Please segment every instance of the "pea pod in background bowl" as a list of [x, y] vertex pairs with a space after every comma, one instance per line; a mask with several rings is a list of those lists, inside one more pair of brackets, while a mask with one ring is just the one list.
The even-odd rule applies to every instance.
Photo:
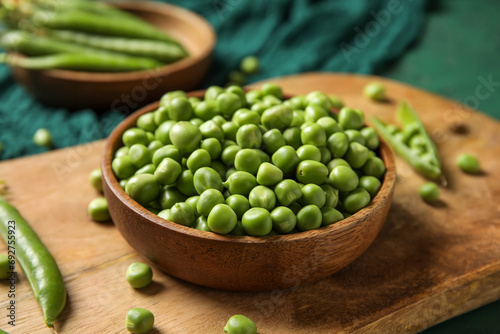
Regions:
[[[35, 51], [48, 47], [53, 51], [33, 58], [27, 58], [17, 54], [9, 54], [14, 78], [39, 100], [47, 105], [72, 109], [92, 108], [96, 110], [105, 110], [112, 109], [125, 112], [159, 99], [165, 91], [181, 89], [188, 90], [197, 86], [208, 71], [216, 39], [215, 32], [208, 22], [198, 15], [180, 7], [162, 3], [140, 1], [142, 2], [121, 2], [112, 4], [125, 12], [115, 11], [133, 22], [137, 16], [169, 35], [158, 34], [156, 29], [147, 29], [141, 20], [113, 34], [112, 27], [104, 27], [108, 37], [101, 37], [97, 35], [98, 24], [79, 14], [70, 21], [68, 15], [74, 13], [74, 8], [63, 8], [65, 14], [59, 18], [40, 15], [41, 24], [49, 30], [44, 30]], [[134, 51], [130, 54], [118, 44], [119, 40], [124, 38], [135, 38]], [[106, 73], [94, 66], [96, 62], [112, 63], [112, 67]], [[135, 51], [152, 50], [157, 56], [156, 60]], [[135, 32], [140, 30], [150, 35], [147, 39], [139, 40]], [[72, 25], [78, 24], [80, 33], [69, 31], [68, 19]], [[178, 42], [166, 47], [160, 42], [170, 42], [170, 36]], [[79, 45], [70, 46], [69, 40], [79, 40]], [[51, 65], [65, 69], [44, 69]], [[95, 49], [104, 50], [103, 53], [88, 52]], [[82, 50], [86, 50], [82, 57], [77, 57]], [[116, 51], [125, 55], [116, 56]], [[89, 69], [85, 71], [71, 70], [78, 69]]]
[[[160, 102], [149, 105], [131, 115], [116, 127], [108, 139], [102, 158], [101, 166], [102, 170], [104, 194], [108, 201], [110, 213], [115, 224], [126, 241], [142, 255], [150, 260], [166, 273], [189, 282], [212, 288], [239, 291], [261, 291], [294, 287], [326, 277], [342, 269], [361, 255], [374, 240], [384, 223], [391, 205], [396, 175], [394, 160], [390, 149], [384, 142], [380, 142], [379, 154], [386, 167], [386, 172], [380, 189], [369, 205], [347, 218], [333, 224], [316, 229], [292, 234], [256, 237], [250, 236], [222, 235], [195, 229], [164, 219], [148, 210], [130, 197], [122, 188], [112, 169], [112, 160], [117, 150], [123, 145], [122, 136], [127, 129], [134, 127], [140, 116], [158, 109]], [[200, 91], [187, 94], [191, 97], [203, 98], [205, 91]]]

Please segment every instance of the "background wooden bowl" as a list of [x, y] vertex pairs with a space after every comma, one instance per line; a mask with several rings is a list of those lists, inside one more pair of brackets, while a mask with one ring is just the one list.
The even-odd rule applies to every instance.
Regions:
[[117, 2], [116, 6], [140, 17], [167, 32], [178, 39], [190, 53], [189, 57], [169, 65], [153, 70], [116, 73], [98, 73], [62, 70], [37, 71], [24, 69], [19, 67], [13, 67], [13, 74], [16, 80], [20, 83], [41, 102], [47, 105], [72, 109], [92, 108], [96, 110], [103, 110], [112, 109], [124, 112], [130, 112], [138, 107], [159, 99], [166, 91], [179, 89], [184, 90], [191, 90], [199, 84], [209, 69], [212, 53], [216, 40], [215, 32], [209, 23], [197, 14], [176, 6], [155, 2], [137, 1], [139, 2]]
[[[387, 169], [380, 191], [368, 206], [350, 217], [332, 225], [315, 230], [295, 234], [263, 237], [220, 235], [190, 228], [165, 220], [150, 212], [128, 196], [120, 186], [111, 169], [111, 162], [115, 151], [123, 145], [121, 138], [124, 131], [134, 126], [138, 117], [147, 112], [155, 110], [158, 106], [158, 102], [149, 105], [131, 115], [116, 127], [109, 137], [103, 153], [101, 166], [103, 175], [104, 194], [108, 201], [109, 209], [115, 225], [130, 245], [168, 274], [193, 283], [212, 288], [241, 291], [260, 291], [296, 287], [301, 284], [318, 280], [334, 273], [346, 266], [362, 254], [376, 237], [386, 219], [392, 199], [396, 175], [394, 160], [390, 149], [382, 140], [380, 148], [381, 156], [386, 165]], [[202, 97], [204, 92], [194, 92], [189, 95]]]

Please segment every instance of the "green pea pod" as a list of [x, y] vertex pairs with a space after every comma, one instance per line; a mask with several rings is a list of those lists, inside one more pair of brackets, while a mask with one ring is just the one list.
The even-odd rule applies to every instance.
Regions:
[[126, 12], [113, 7], [103, 2], [98, 1], [76, 0], [67, 1], [51, 0], [36, 0], [35, 3], [42, 8], [52, 10], [72, 10], [85, 11], [101, 15], [110, 15], [124, 17], [131, 19], [139, 20], [138, 18]]
[[27, 222], [14, 207], [7, 202], [1, 195], [0, 198], [0, 234], [11, 251], [14, 248], [16, 258], [29, 283], [36, 298], [42, 309], [47, 327], [53, 327], [53, 322], [64, 308], [66, 301], [66, 292], [62, 275], [54, 259], [50, 253]]
[[426, 160], [423, 160], [416, 151], [410, 149], [410, 147], [405, 144], [401, 141], [394, 137], [388, 129], [386, 124], [375, 116], [370, 119], [380, 134], [384, 139], [392, 148], [392, 149], [410, 164], [418, 172], [427, 177], [435, 180], [440, 179], [441, 175], [441, 170], [439, 165], [436, 165]]
[[125, 17], [110, 16], [106, 16], [75, 10], [68, 10], [66, 11], [41, 11], [35, 12], [32, 18], [34, 24], [41, 27], [53, 29], [72, 30], [83, 32], [112, 36], [156, 40], [173, 43], [179, 45], [178, 41], [168, 35], [162, 31], [146, 22], [135, 19], [129, 19]]
[[186, 57], [187, 55], [186, 51], [178, 45], [161, 41], [135, 39], [115, 37], [108, 37], [70, 31], [51, 31], [50, 36], [62, 42], [71, 43], [78, 47], [87, 47], [136, 56], [155, 58], [166, 63], [170, 63]]
[[135, 57], [112, 54], [100, 53], [62, 53], [51, 55], [27, 58], [14, 55], [0, 55], [0, 63], [4, 62], [14, 66], [18, 66], [23, 68], [37, 70], [59, 69], [98, 72], [121, 72], [141, 70], [158, 68], [164, 64], [151, 58], [139, 57]]

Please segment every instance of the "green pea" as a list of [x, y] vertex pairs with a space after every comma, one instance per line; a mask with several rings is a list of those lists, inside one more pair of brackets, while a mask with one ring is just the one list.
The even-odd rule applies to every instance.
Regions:
[[271, 213], [271, 217], [273, 225], [274, 230], [282, 234], [286, 234], [291, 232], [295, 228], [297, 220], [296, 216], [293, 211], [289, 208], [284, 206], [279, 206], [274, 209]]
[[314, 104], [307, 106], [305, 110], [305, 121], [308, 122], [316, 122], [320, 119], [324, 117], [328, 117], [328, 111], [319, 105], [315, 104]]
[[459, 155], [456, 162], [459, 168], [464, 172], [472, 174], [476, 174], [480, 172], [481, 170], [480, 163], [478, 159], [474, 156], [469, 154], [463, 154]]
[[211, 160], [213, 160], [217, 159], [220, 155], [222, 151], [222, 149], [221, 144], [219, 140], [215, 138], [207, 138], [202, 141], [200, 147], [209, 153]]
[[136, 170], [129, 156], [119, 156], [121, 157], [114, 158], [112, 162], [112, 169], [115, 175], [120, 179], [124, 179], [128, 178], [134, 174]]
[[258, 125], [260, 124], [261, 116], [255, 111], [251, 111], [247, 109], [245, 109], [245, 111], [233, 114], [232, 122], [236, 123], [238, 126], [242, 126], [248, 124], [253, 124]]
[[376, 178], [372, 176], [362, 176], [360, 179], [359, 186], [367, 191], [370, 195], [371, 199], [373, 199], [381, 188], [381, 182]]
[[126, 189], [126, 185], [128, 180], [126, 179], [122, 180], [120, 180], [119, 183], [120, 187], [124, 190]]
[[298, 127], [291, 127], [283, 131], [283, 136], [286, 142], [286, 145], [288, 145], [294, 148], [294, 149], [298, 149], [302, 144], [301, 137], [301, 129]]
[[283, 96], [281, 87], [273, 83], [267, 83], [263, 84], [261, 89], [263, 93], [263, 95], [272, 95], [281, 100]]
[[164, 144], [171, 144], [170, 133], [171, 128], [177, 123], [171, 119], [160, 124], [156, 130], [155, 131], [155, 138]]
[[120, 148], [115, 152], [114, 158], [116, 158], [124, 156], [128, 156], [129, 150], [130, 149], [126, 146], [124, 146]]
[[137, 127], [142, 129], [145, 131], [153, 132], [157, 129], [157, 125], [154, 120], [154, 114], [153, 112], [149, 112], [140, 116], [137, 120]]
[[321, 226], [325, 226], [333, 224], [343, 219], [344, 219], [344, 217], [341, 212], [337, 210], [332, 207], [324, 207], [321, 209], [322, 217], [322, 221]]
[[195, 188], [198, 193], [199, 194], [203, 193], [206, 189], [210, 189], [212, 188], [221, 191], [223, 190], [222, 179], [218, 172], [213, 169], [209, 167], [203, 167], [199, 169], [194, 173], [193, 181]]
[[153, 116], [156, 126], [158, 126], [169, 119], [168, 112], [168, 108], [164, 106], [160, 106], [157, 110], [153, 111]]
[[385, 164], [384, 164], [383, 160], [378, 157], [369, 157], [365, 163], [362, 168], [362, 171], [364, 175], [373, 176], [380, 180], [383, 176], [386, 170]]
[[318, 148], [320, 152], [321, 156], [320, 162], [325, 165], [326, 165], [332, 160], [332, 156], [330, 150], [326, 147], [322, 146]]
[[328, 168], [323, 164], [317, 161], [311, 160], [304, 160], [299, 163], [297, 167], [296, 173], [296, 177], [298, 181], [306, 184], [311, 183], [319, 185], [323, 184], [326, 180], [328, 176]]
[[157, 150], [163, 147], [164, 147], [164, 145], [161, 141], [154, 139], [149, 143], [147, 147], [150, 153], [151, 157], [152, 157]]
[[226, 204], [218, 204], [213, 207], [207, 219], [207, 223], [210, 229], [214, 232], [220, 234], [228, 234], [233, 230], [236, 225], [237, 221], [237, 217], [235, 212]]
[[261, 159], [259, 155], [255, 150], [246, 148], [238, 151], [235, 156], [234, 163], [235, 168], [240, 171], [244, 171], [248, 172], [253, 175], [256, 175], [260, 165], [261, 165]]
[[263, 208], [270, 211], [275, 207], [276, 203], [276, 198], [275, 194], [272, 190], [267, 187], [259, 185], [250, 191], [248, 199], [251, 207], [258, 207]]
[[155, 171], [154, 175], [160, 184], [165, 185], [169, 185], [174, 184], [181, 173], [182, 169], [181, 165], [176, 161], [170, 158], [165, 158], [158, 166]]
[[335, 158], [337, 159], [332, 159], [327, 165], [330, 174], [335, 167], [340, 165], [345, 166], [350, 168], [350, 165], [344, 159], [340, 158]]
[[350, 143], [356, 142], [362, 145], [364, 145], [366, 144], [366, 140], [364, 136], [363, 137], [359, 130], [348, 129], [350, 130], [345, 130], [344, 132], [348, 138]]
[[149, 141], [145, 131], [139, 128], [132, 128], [125, 131], [122, 136], [122, 140], [125, 146], [129, 147], [133, 145], [134, 144], [139, 144], [148, 145]]
[[171, 210], [169, 209], [164, 209], [164, 210], [159, 211], [157, 215], [162, 218], [169, 221], [172, 221], [171, 216]]
[[242, 148], [259, 148], [262, 144], [262, 134], [260, 130], [256, 125], [252, 124], [247, 124], [240, 127], [237, 132], [236, 137], [236, 141], [238, 145]]
[[271, 216], [268, 210], [260, 207], [254, 207], [245, 212], [241, 220], [243, 228], [246, 234], [253, 236], [263, 236], [268, 234], [272, 229], [273, 225]]
[[349, 141], [347, 137], [344, 133], [340, 132], [339, 132], [332, 134], [328, 139], [327, 146], [331, 153], [334, 158], [339, 158], [343, 157], [346, 153], [349, 147]]
[[273, 186], [282, 181], [283, 179], [283, 173], [281, 169], [270, 163], [264, 162], [259, 166], [256, 178], [257, 182], [261, 185], [268, 186]]
[[301, 132], [301, 140], [304, 145], [309, 144], [317, 146], [325, 146], [327, 141], [326, 135], [325, 131], [321, 125], [314, 123], [305, 127]]
[[209, 227], [207, 223], [207, 218], [204, 216], [199, 216], [192, 227], [198, 230], [208, 232], [212, 232]]
[[197, 97], [189, 97], [188, 99], [190, 103], [193, 108], [194, 109], [201, 101], [201, 99]]
[[198, 200], [196, 208], [199, 214], [207, 217], [215, 205], [225, 203], [224, 197], [221, 191], [214, 189], [206, 189], [200, 196]]
[[327, 95], [322, 92], [318, 91], [313, 91], [306, 95], [306, 100], [309, 106], [310, 105], [316, 105], [322, 107], [324, 110], [329, 111], [333, 106], [333, 105], [330, 99]]
[[433, 182], [427, 182], [420, 187], [419, 192], [420, 195], [423, 200], [430, 203], [435, 202], [439, 199], [440, 195], [440, 190], [438, 186]]
[[251, 108], [252, 111], [256, 111], [259, 115], [262, 115], [263, 112], [268, 109], [268, 106], [266, 105], [262, 102], [257, 102], [253, 104]]
[[337, 109], [341, 109], [344, 105], [342, 101], [337, 95], [331, 94], [330, 93], [329, 97], [332, 104], [333, 108]]
[[411, 123], [405, 125], [402, 131], [403, 137], [402, 137], [404, 142], [408, 144], [413, 137], [413, 136], [418, 135], [419, 135], [421, 129], [419, 124], [415, 123]]
[[152, 161], [155, 166], [157, 166], [166, 158], [170, 158], [180, 164], [182, 160], [182, 156], [178, 148], [173, 145], [166, 145], [156, 151], [153, 155]]
[[155, 136], [153, 132], [146, 131], [146, 135], [148, 140], [148, 146], [150, 142], [156, 140]]
[[364, 123], [364, 117], [363, 113], [358, 110], [353, 109], [344, 107], [340, 111], [338, 117], [338, 122], [345, 130], [350, 129], [358, 130], [363, 127]]
[[221, 177], [223, 179], [227, 178], [226, 177], [226, 167], [224, 164], [217, 160], [213, 160], [210, 165], [210, 167], [216, 171]]
[[242, 72], [238, 71], [230, 71], [228, 75], [228, 80], [229, 84], [234, 85], [244, 85], [246, 81], [246, 77], [245, 76]]
[[199, 195], [197, 196], [192, 196], [186, 199], [185, 202], [186, 204], [190, 205], [193, 210], [194, 213], [195, 219], [199, 217], [200, 215], [197, 209], [197, 204], [199, 200], [200, 196]]
[[137, 168], [138, 168], [142, 167], [150, 162], [151, 162], [151, 155], [149, 150], [145, 145], [141, 144], [133, 144], [129, 149], [129, 156], [133, 165]]
[[293, 203], [301, 198], [302, 194], [301, 187], [294, 180], [290, 179], [285, 179], [276, 185], [274, 191], [278, 201], [282, 205], [289, 206]]
[[134, 174], [134, 175], [145, 174], [149, 174], [153, 175], [155, 173], [156, 167], [155, 165], [151, 164], [147, 164], [137, 170]]
[[205, 92], [205, 96], [204, 97], [205, 101], [215, 101], [219, 95], [223, 93], [224, 91], [224, 89], [218, 86], [209, 86]]
[[320, 162], [321, 160], [321, 152], [319, 148], [313, 145], [303, 145], [297, 149], [297, 154], [300, 160], [301, 161], [308, 160], [312, 160]]
[[168, 109], [169, 117], [171, 120], [180, 121], [187, 121], [192, 117], [193, 113], [193, 109], [191, 103], [186, 97], [180, 96], [174, 98], [170, 101]]
[[126, 329], [130, 332], [136, 334], [144, 334], [148, 332], [153, 328], [155, 319], [153, 314], [148, 310], [140, 308], [133, 308], [127, 312], [126, 319]]
[[168, 107], [170, 103], [174, 98], [179, 97], [187, 97], [187, 95], [184, 91], [178, 90], [174, 91], [171, 91], [163, 95], [161, 99], [160, 100], [160, 105], [163, 106]]
[[225, 179], [228, 179], [230, 175], [236, 172], [237, 172], [236, 168], [232, 167], [228, 169], [227, 170], [225, 174]]
[[231, 174], [224, 183], [224, 186], [228, 189], [231, 194], [239, 194], [247, 197], [251, 190], [257, 186], [257, 182], [255, 176], [247, 172], [242, 171], [238, 171]]
[[363, 137], [364, 137], [365, 141], [365, 146], [371, 150], [376, 150], [379, 146], [379, 138], [374, 128], [368, 127], [364, 127], [360, 132]]
[[246, 93], [246, 99], [249, 104], [252, 105], [259, 101], [260, 101], [263, 96], [263, 95], [262, 91], [258, 90], [251, 90]]
[[144, 263], [136, 262], [129, 265], [126, 272], [126, 279], [130, 285], [134, 288], [142, 288], [148, 286], [152, 282], [153, 274], [152, 270], [149, 265]]
[[304, 206], [311, 205], [315, 205], [320, 208], [324, 206], [326, 202], [326, 197], [325, 193], [321, 187], [315, 184], [307, 184], [300, 190], [302, 191], [301, 204]]
[[183, 194], [187, 196], [195, 196], [197, 193], [195, 187], [194, 189], [193, 175], [194, 175], [192, 171], [188, 169], [182, 171], [180, 175], [178, 177], [175, 184], [178, 190]]
[[240, 68], [243, 73], [251, 75], [251, 74], [255, 74], [259, 72], [260, 64], [259, 60], [257, 57], [253, 56], [247, 56], [242, 60], [240, 64]]
[[202, 167], [209, 167], [211, 163], [211, 157], [208, 151], [204, 149], [197, 149], [189, 155], [188, 160], [187, 158], [186, 164], [189, 170], [194, 173], [197, 170]]
[[386, 99], [386, 95], [385, 88], [381, 83], [377, 82], [373, 82], [366, 85], [363, 90], [364, 95], [369, 98], [375, 101], [382, 101]]
[[350, 168], [345, 166], [339, 165], [332, 170], [329, 177], [333, 187], [341, 191], [352, 191], [358, 187], [359, 181], [358, 175]]
[[369, 193], [364, 189], [360, 187], [351, 192], [344, 198], [343, 202], [343, 206], [346, 211], [352, 214], [358, 211], [367, 206], [370, 202], [371, 198]]
[[238, 220], [242, 220], [241, 219], [244, 213], [248, 210], [249, 210], [250, 206], [249, 202], [247, 198], [243, 196], [238, 194], [234, 194], [226, 198], [225, 202], [236, 213]]
[[328, 138], [334, 133], [343, 131], [342, 130], [342, 129], [335, 119], [329, 116], [324, 117], [320, 118], [315, 122], [318, 124], [323, 127], [324, 130], [327, 137]]
[[300, 209], [297, 215], [297, 228], [301, 231], [306, 231], [316, 229], [320, 227], [322, 222], [322, 213], [320, 209], [315, 205], [307, 205]]
[[98, 222], [105, 222], [111, 220], [111, 217], [108, 208], [108, 203], [106, 199], [104, 198], [96, 198], [89, 203], [88, 209], [88, 213], [91, 219]]
[[223, 150], [221, 154], [221, 160], [225, 165], [230, 166], [234, 165], [236, 155], [241, 149], [241, 147], [237, 145], [232, 145], [230, 146], [229, 146], [224, 149]]
[[239, 127], [236, 123], [232, 122], [227, 122], [222, 125], [222, 129], [224, 134], [224, 138], [232, 141], [236, 141], [236, 135], [239, 128]]
[[95, 168], [97, 169], [92, 170], [90, 174], [89, 175], [89, 182], [97, 191], [101, 193], [103, 192], [102, 177], [102, 173], [100, 168]]
[[220, 114], [217, 103], [216, 101], [205, 100], [205, 101], [200, 102], [194, 109], [194, 113], [196, 116], [204, 121], [207, 121]]
[[262, 138], [263, 139], [264, 149], [267, 153], [272, 155], [273, 154], [281, 147], [286, 145], [286, 142], [283, 135], [280, 130], [276, 129], [271, 129], [264, 134]]
[[293, 110], [293, 115], [292, 120], [290, 124], [291, 127], [300, 127], [305, 121], [305, 112], [301, 110]]
[[185, 121], [181, 121], [172, 126], [169, 133], [172, 144], [176, 146], [181, 152], [189, 153], [194, 151], [198, 146], [202, 138], [202, 135], [199, 128], [194, 125], [190, 123]]
[[229, 118], [232, 117], [233, 113], [237, 110], [243, 107], [242, 102], [240, 98], [237, 94], [228, 92], [224, 92], [217, 96], [217, 105], [219, 110], [222, 115]]
[[364, 146], [356, 142], [354, 142], [349, 144], [349, 147], [347, 152], [345, 156], [345, 160], [349, 163], [352, 168], [361, 168], [367, 161], [369, 157], [369, 150]]
[[224, 138], [224, 133], [221, 127], [217, 123], [212, 120], [209, 120], [200, 125], [199, 129], [202, 136], [202, 138], [214, 138], [218, 140], [218, 141], [222, 141]]
[[[409, 146], [412, 148], [420, 149], [421, 151], [426, 152], [427, 150], [427, 142], [425, 138], [421, 135], [414, 135], [409, 141]], [[403, 139], [403, 135], [401, 135], [401, 142]]]
[[194, 222], [195, 221], [194, 212], [193, 208], [189, 205], [185, 203], [175, 203], [170, 210], [171, 221], [181, 225], [190, 227]]
[[321, 187], [325, 195], [325, 206], [330, 207], [336, 207], [338, 203], [339, 200], [338, 195], [338, 190], [337, 190], [330, 185], [326, 184], [321, 185]]
[[229, 85], [225, 90], [226, 93], [232, 93], [238, 96], [240, 99], [243, 108], [244, 107], [247, 105], [246, 95], [244, 91], [241, 87], [240, 85]]
[[205, 122], [202, 119], [198, 118], [193, 118], [189, 120], [190, 123], [198, 127], [202, 125]]
[[291, 124], [293, 117], [293, 110], [289, 107], [285, 105], [276, 105], [266, 110], [262, 113], [261, 120], [263, 126], [268, 130], [273, 129], [283, 129], [287, 127]]
[[279, 168], [285, 173], [293, 172], [296, 168], [300, 161], [300, 160], [294, 148], [288, 145], [282, 147], [275, 152], [272, 156], [272, 160], [273, 164]]
[[238, 220], [235, 227], [229, 234], [231, 235], [244, 236], [245, 234], [245, 230], [244, 232], [243, 226], [240, 220]]
[[168, 186], [163, 188], [160, 192], [159, 199], [161, 208], [164, 209], [171, 209], [171, 208], [174, 204], [179, 202], [183, 202], [186, 200], [186, 196], [181, 193], [177, 190], [175, 186]]
[[156, 199], [160, 192], [161, 186], [158, 182], [156, 177], [150, 174], [140, 174], [132, 177], [128, 180], [125, 190], [127, 194], [135, 200], [141, 205], [145, 205]]

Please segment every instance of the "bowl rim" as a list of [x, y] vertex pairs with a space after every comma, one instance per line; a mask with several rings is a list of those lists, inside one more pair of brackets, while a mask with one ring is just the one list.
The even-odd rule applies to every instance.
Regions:
[[[349, 217], [345, 218], [338, 222], [312, 230], [295, 233], [269, 236], [249, 236], [223, 235], [202, 231], [166, 220], [151, 212], [131, 198], [121, 187], [111, 168], [111, 163], [115, 151], [114, 147], [118, 141], [122, 146], [121, 137], [124, 131], [134, 126], [138, 117], [145, 113], [156, 110], [159, 106], [159, 101], [147, 105], [130, 115], [116, 126], [107, 139], [102, 153], [101, 162], [102, 175], [111, 192], [125, 205], [151, 223], [175, 233], [181, 234], [195, 238], [218, 242], [236, 242], [250, 244], [293, 242], [302, 241], [313, 238], [320, 234], [328, 234], [348, 230], [369, 218], [371, 213], [381, 211], [393, 192], [396, 181], [396, 168], [393, 154], [388, 144], [379, 137], [380, 144], [379, 149], [381, 158], [386, 166], [386, 170], [380, 190], [367, 206]], [[204, 90], [188, 92], [189, 97], [198, 97], [203, 96]], [[283, 93], [284, 98], [289, 98], [294, 95]]]
[[146, 77], [152, 74], [156, 76], [162, 76], [185, 70], [209, 58], [215, 47], [217, 39], [215, 31], [208, 21], [198, 14], [187, 9], [174, 5], [165, 3], [150, 1], [127, 1], [121, 2], [110, 1], [109, 3], [119, 8], [133, 10], [156, 11], [167, 12], [171, 13], [175, 16], [187, 17], [187, 21], [195, 23], [194, 26], [198, 25], [203, 26], [202, 30], [206, 36], [207, 43], [205, 48], [196, 56], [191, 56], [173, 63], [153, 69], [125, 72], [95, 72], [77, 71], [61, 69], [55, 69], [40, 71], [49, 77], [80, 82], [103, 82], [132, 81]]

